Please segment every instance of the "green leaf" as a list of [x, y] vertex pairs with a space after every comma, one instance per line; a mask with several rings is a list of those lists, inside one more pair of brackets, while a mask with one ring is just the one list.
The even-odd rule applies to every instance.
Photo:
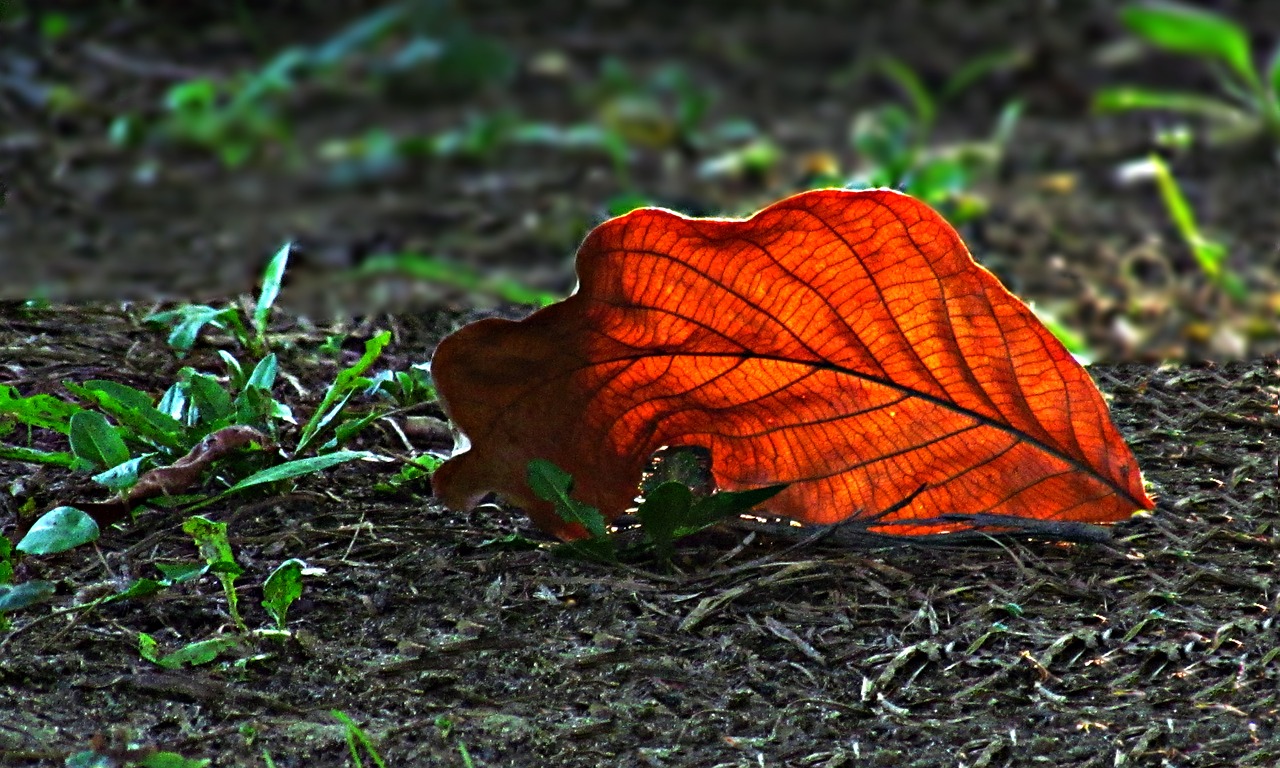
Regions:
[[1223, 100], [1187, 92], [1158, 90], [1134, 87], [1103, 88], [1095, 94], [1093, 108], [1097, 111], [1105, 113], [1152, 109], [1195, 115], [1230, 124], [1242, 124], [1257, 120], [1253, 115]]
[[1221, 61], [1229, 66], [1239, 78], [1257, 93], [1261, 86], [1254, 68], [1248, 35], [1241, 27], [1226, 17], [1199, 8], [1172, 3], [1154, 3], [1142, 5], [1130, 5], [1121, 10], [1122, 21], [1132, 32], [1159, 47], [1172, 52]]
[[16, 547], [20, 551], [32, 555], [43, 555], [59, 553], [89, 542], [95, 541], [99, 535], [99, 529], [97, 523], [83, 511], [69, 506], [59, 506], [47, 512], [37, 520]]
[[275, 621], [278, 629], [285, 630], [287, 609], [302, 594], [302, 572], [305, 564], [299, 559], [291, 559], [284, 562], [273, 571], [264, 584], [263, 606]]
[[183, 522], [183, 531], [191, 537], [205, 559], [210, 566], [220, 563], [235, 563], [227, 532], [228, 528], [226, 523], [213, 521], [201, 516], [192, 516]]
[[682, 482], [673, 481], [663, 483], [647, 494], [636, 512], [646, 535], [653, 545], [657, 559], [662, 563], [669, 563], [674, 553], [674, 542], [677, 537], [677, 530], [688, 525], [688, 519], [693, 503], [693, 495], [689, 487]]
[[42, 464], [46, 464], [68, 468], [75, 467], [83, 462], [71, 453], [61, 452], [49, 452], [36, 449], [17, 446], [8, 446], [0, 445], [0, 460], [6, 460]]
[[[393, 274], [409, 278], [456, 287], [468, 292], [492, 295], [513, 303], [541, 307], [554, 303], [562, 297], [526, 286], [512, 279], [489, 275], [469, 267], [425, 254], [414, 252], [391, 254], [378, 254], [364, 261], [359, 268], [360, 275]], [[648, 204], [648, 200], [640, 200], [633, 208]]]
[[172, 327], [168, 340], [169, 345], [181, 354], [189, 352], [196, 340], [201, 329], [207, 324], [222, 329], [235, 320], [235, 311], [233, 307], [216, 308], [205, 305], [188, 305], [176, 309], [150, 314], [143, 321]]
[[182, 417], [186, 408], [187, 399], [185, 383], [177, 381], [167, 389], [156, 406], [158, 410], [176, 420]]
[[788, 484], [779, 484], [760, 488], [741, 491], [721, 491], [699, 499], [690, 511], [688, 525], [677, 530], [677, 536], [687, 535], [731, 517], [747, 511], [772, 498], [786, 488]]
[[166, 585], [159, 581], [148, 578], [142, 578], [134, 581], [121, 591], [107, 597], [103, 602], [114, 602], [122, 600], [143, 598], [163, 591]]
[[113, 381], [91, 380], [79, 384], [68, 381], [63, 383], [66, 389], [76, 395], [92, 402], [137, 436], [154, 445], [174, 451], [186, 449], [186, 427], [177, 420], [156, 408], [148, 395], [134, 388]]
[[335, 417], [340, 409], [333, 409], [334, 403], [344, 404], [353, 392], [360, 387], [365, 372], [379, 357], [391, 339], [391, 331], [383, 331], [365, 342], [365, 352], [357, 362], [337, 375], [334, 382], [328, 389], [321, 403], [302, 430], [295, 453], [301, 453], [305, 451], [323, 426]]
[[25, 582], [21, 584], [0, 584], [0, 615], [29, 607], [45, 600], [54, 594], [55, 588], [53, 582], [35, 580]]
[[557, 513], [566, 521], [581, 524], [593, 538], [606, 538], [605, 520], [599, 511], [572, 498], [571, 494], [573, 483], [572, 476], [548, 460], [534, 459], [527, 466], [527, 479], [530, 486], [538, 497], [555, 504]]
[[205, 768], [211, 764], [211, 759], [195, 758], [187, 758], [177, 753], [160, 751], [149, 754], [137, 762], [138, 768]]
[[1280, 44], [1273, 52], [1267, 68], [1267, 78], [1269, 91], [1266, 99], [1267, 107], [1266, 113], [1268, 117], [1267, 121], [1273, 139], [1280, 144]]
[[136, 457], [108, 469], [93, 476], [93, 480], [116, 492], [122, 492], [134, 486], [137, 482], [140, 466], [143, 461], [149, 458], [154, 454], [147, 454], [142, 456]]
[[8, 537], [0, 535], [0, 585], [7, 585], [12, 581], [14, 573], [12, 562], [12, 545]]
[[145, 632], [139, 632], [139, 654], [142, 659], [158, 664], [158, 644], [154, 637]]
[[237, 627], [243, 632], [246, 628], [238, 610], [238, 597], [234, 584], [237, 577], [243, 573], [243, 569], [236, 563], [228, 538], [228, 527], [226, 523], [212, 521], [199, 515], [188, 518], [183, 524], [183, 531], [191, 536], [202, 556], [209, 565], [209, 570], [217, 575], [222, 585], [227, 600], [229, 612]]
[[208, 571], [208, 565], [199, 563], [155, 563], [156, 567], [163, 575], [163, 583], [167, 586], [175, 585], [198, 578]]
[[130, 458], [128, 450], [116, 427], [110, 424], [102, 414], [94, 411], [81, 411], [72, 417], [69, 437], [72, 451], [76, 456], [89, 462], [100, 469], [113, 467], [126, 461]]
[[898, 59], [891, 57], [883, 57], [877, 63], [877, 68], [900, 88], [911, 104], [917, 121], [925, 127], [931, 126], [936, 118], [937, 108], [934, 98], [915, 71]]
[[221, 424], [229, 419], [234, 412], [233, 400], [221, 383], [215, 377], [187, 368], [184, 372], [192, 407], [196, 412], [196, 416], [199, 424], [210, 426]]
[[233, 388], [240, 389], [244, 387], [246, 381], [242, 365], [238, 359], [228, 351], [219, 349], [217, 353], [222, 360], [227, 369], [230, 380]]
[[273, 389], [278, 369], [278, 360], [275, 353], [270, 353], [263, 357], [255, 367], [243, 386], [250, 387], [258, 387], [269, 392]]
[[211, 638], [186, 644], [178, 650], [162, 656], [158, 655], [158, 644], [153, 637], [145, 633], [139, 633], [139, 653], [142, 658], [168, 669], [177, 669], [183, 666], [198, 666], [212, 662], [224, 652], [237, 646], [239, 642], [236, 637], [224, 636]]
[[226, 496], [259, 485], [276, 482], [322, 471], [339, 464], [354, 460], [376, 458], [376, 454], [366, 451], [356, 451], [344, 450], [312, 457], [290, 461], [257, 472], [239, 481], [222, 493], [219, 497]]
[[8, 416], [25, 425], [58, 431], [63, 434], [69, 434], [71, 418], [82, 409], [77, 405], [48, 394], [38, 394], [23, 398], [18, 395], [16, 388], [9, 385], [0, 385], [0, 415]]
[[277, 252], [270, 261], [264, 271], [262, 288], [254, 310], [253, 321], [254, 329], [257, 337], [260, 341], [264, 338], [271, 309], [278, 295], [292, 246], [291, 242], [286, 242]]

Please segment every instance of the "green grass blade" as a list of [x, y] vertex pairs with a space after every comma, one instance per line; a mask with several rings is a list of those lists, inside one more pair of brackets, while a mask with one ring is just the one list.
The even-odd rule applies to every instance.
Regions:
[[287, 462], [259, 471], [237, 482], [219, 496], [226, 496], [259, 485], [281, 481], [319, 472], [342, 463], [360, 459], [373, 458], [375, 455], [367, 451], [357, 451], [345, 450]]
[[931, 126], [936, 118], [937, 110], [935, 100], [917, 73], [901, 61], [892, 57], [884, 57], [876, 63], [881, 73], [899, 87], [912, 105], [917, 120], [924, 126]]
[[1220, 99], [1185, 92], [1165, 91], [1132, 87], [1103, 88], [1095, 96], [1093, 107], [1095, 111], [1105, 113], [1122, 112], [1136, 110], [1161, 110], [1199, 116], [1227, 123], [1243, 123], [1256, 119], [1248, 113]]
[[281, 284], [293, 243], [286, 242], [277, 252], [270, 261], [264, 271], [262, 289], [254, 309], [253, 324], [256, 337], [261, 343], [264, 338], [270, 312], [279, 293]]
[[1222, 61], [1257, 94], [1262, 87], [1254, 68], [1248, 34], [1230, 19], [1209, 11], [1181, 4], [1162, 3], [1128, 6], [1121, 11], [1122, 22], [1134, 33], [1154, 45], [1172, 52]]
[[9, 417], [25, 425], [58, 431], [63, 434], [68, 434], [70, 430], [70, 420], [74, 415], [82, 410], [78, 405], [47, 394], [38, 394], [27, 397], [20, 397], [15, 387], [8, 385], [0, 385], [0, 416]]
[[0, 460], [13, 461], [41, 464], [71, 468], [77, 465], [79, 461], [73, 454], [64, 452], [49, 452], [27, 447], [0, 445]]
[[391, 339], [391, 331], [383, 331], [365, 342], [365, 351], [360, 360], [348, 368], [338, 373], [333, 383], [328, 389], [323, 399], [301, 432], [295, 453], [300, 453], [306, 450], [322, 428], [337, 415], [332, 409], [335, 404], [345, 401], [360, 384], [363, 374], [379, 357]]

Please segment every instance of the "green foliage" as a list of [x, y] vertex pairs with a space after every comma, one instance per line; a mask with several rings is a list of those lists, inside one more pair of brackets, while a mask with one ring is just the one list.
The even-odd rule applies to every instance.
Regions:
[[[271, 394], [279, 372], [276, 353], [267, 353], [250, 368], [225, 349], [218, 352], [227, 372], [223, 378], [185, 366], [157, 403], [151, 395], [124, 384], [105, 380], [64, 383], [65, 389], [88, 407], [45, 393], [22, 398], [12, 386], [0, 385], [0, 439], [13, 433], [14, 424], [66, 435], [71, 452], [55, 452], [18, 445], [0, 444], [0, 457], [62, 466], [79, 471], [93, 471], [93, 480], [126, 498], [148, 477], [181, 467], [185, 479], [163, 486], [165, 495], [174, 493], [215, 472], [225, 489], [196, 500], [186, 499], [189, 511], [242, 491], [268, 486], [326, 470], [346, 461], [373, 458], [368, 452], [340, 449], [383, 411], [378, 409], [353, 417], [346, 407], [354, 394], [380, 391], [404, 405], [433, 401], [436, 395], [425, 367], [373, 380], [363, 376], [390, 341], [389, 331], [371, 338], [361, 359], [337, 375], [319, 407], [300, 432], [291, 461], [263, 467], [274, 451], [260, 450], [279, 440], [285, 425], [296, 425], [291, 409]], [[286, 244], [267, 265], [257, 306], [241, 320], [239, 309], [227, 307], [244, 333], [239, 339], [244, 348], [267, 349], [269, 312], [279, 292], [289, 250]], [[28, 554], [48, 554], [96, 539], [97, 530], [69, 525], [73, 514], [92, 524], [80, 511], [60, 506], [37, 521], [32, 538], [19, 549]], [[203, 314], [188, 307], [175, 310], [168, 317], [195, 317]], [[324, 434], [328, 436], [317, 456], [303, 456]], [[198, 328], [186, 323], [181, 337], [192, 341]], [[245, 442], [258, 451], [242, 452]]]
[[257, 486], [275, 483], [307, 475], [321, 472], [340, 464], [355, 460], [375, 458], [374, 454], [364, 451], [339, 450], [317, 456], [294, 460], [263, 469], [240, 480], [223, 492], [219, 498], [224, 497]]
[[474, 294], [494, 296], [508, 302], [539, 307], [543, 307], [560, 300], [561, 296], [528, 288], [518, 281], [483, 272], [462, 264], [419, 253], [407, 252], [403, 253], [376, 255], [366, 260], [361, 266], [358, 273], [363, 276], [376, 275], [394, 275], [399, 277], [452, 286]]
[[238, 597], [235, 587], [235, 580], [244, 574], [244, 569], [236, 563], [229, 541], [226, 523], [215, 522], [201, 516], [193, 516], [184, 522], [183, 531], [190, 535], [206, 562], [210, 571], [215, 573], [221, 582], [227, 602], [228, 610], [238, 630], [248, 632], [238, 608]]
[[1021, 112], [1021, 103], [1013, 102], [1002, 109], [990, 139], [938, 149], [934, 133], [937, 117], [948, 100], [964, 90], [986, 73], [1008, 63], [1009, 55], [995, 55], [977, 59], [951, 77], [937, 93], [931, 92], [915, 72], [895, 58], [878, 59], [873, 67], [902, 90], [907, 105], [893, 103], [862, 112], [855, 119], [850, 140], [863, 161], [863, 168], [844, 184], [849, 188], [892, 187], [920, 199], [939, 210], [953, 223], [960, 224], [976, 219], [985, 213], [987, 203], [973, 191], [975, 185], [993, 173], [1013, 132]]
[[777, 485], [737, 492], [720, 492], [705, 496], [696, 496], [686, 484], [676, 481], [664, 482], [645, 496], [637, 511], [637, 517], [658, 561], [663, 564], [669, 564], [673, 556], [675, 543], [681, 539], [743, 513], [777, 495], [787, 485]]
[[139, 636], [138, 656], [167, 669], [176, 669], [186, 666], [198, 666], [210, 663], [226, 652], [236, 648], [240, 642], [238, 638], [224, 635], [187, 643], [177, 650], [161, 655], [158, 642], [149, 633], [141, 632]]
[[119, 750], [112, 750], [102, 753], [92, 750], [81, 751], [67, 758], [65, 765], [69, 768], [205, 768], [211, 764], [211, 760], [187, 758], [175, 752], [151, 750], [136, 744], [130, 744], [124, 753], [133, 757], [122, 757]]
[[222, 330], [230, 334], [236, 343], [254, 357], [262, 357], [268, 353], [267, 324], [271, 310], [278, 295], [292, 245], [286, 242], [271, 259], [264, 271], [261, 291], [250, 316], [233, 304], [218, 308], [202, 305], [186, 305], [170, 310], [153, 313], [145, 318], [146, 322], [170, 328], [169, 343], [181, 356], [190, 351], [202, 329], [208, 326]]
[[352, 421], [339, 419], [344, 413], [347, 402], [357, 391], [367, 391], [374, 383], [363, 375], [379, 357], [391, 338], [390, 331], [384, 331], [366, 341], [364, 354], [356, 363], [341, 371], [327, 389], [322, 401], [303, 428], [298, 439], [297, 453], [304, 452], [327, 427], [333, 426], [333, 436], [323, 447], [328, 450], [345, 443], [377, 417], [375, 413]]
[[300, 597], [302, 592], [302, 575], [305, 564], [299, 559], [289, 559], [276, 568], [270, 575], [264, 584], [262, 605], [275, 622], [278, 630], [285, 631], [287, 612], [290, 605]]
[[426, 403], [434, 402], [438, 396], [430, 372], [430, 366], [427, 362], [413, 365], [406, 371], [383, 371], [372, 377], [372, 383], [366, 394], [380, 393], [390, 399], [400, 408], [406, 408]]
[[166, 93], [161, 114], [155, 119], [128, 114], [118, 116], [109, 128], [109, 138], [118, 145], [128, 146], [147, 140], [190, 147], [215, 154], [226, 167], [236, 168], [278, 146], [294, 159], [299, 159], [288, 109], [300, 90], [350, 90], [341, 83], [351, 75], [363, 76], [363, 87], [392, 88], [404, 83], [429, 83], [439, 90], [465, 92], [508, 78], [514, 71], [514, 60], [501, 46], [472, 32], [450, 3], [437, 0], [398, 3], [381, 8], [356, 21], [330, 39], [314, 47], [294, 47], [283, 50], [259, 69], [242, 72], [228, 79], [198, 78], [178, 83]]
[[1247, 290], [1239, 275], [1229, 269], [1226, 263], [1228, 250], [1225, 244], [1208, 238], [1202, 234], [1193, 211], [1167, 164], [1158, 156], [1153, 154], [1148, 161], [1167, 211], [1184, 242], [1194, 257], [1203, 274], [1235, 301], [1244, 301], [1247, 297]]
[[386, 764], [369, 738], [364, 732], [349, 716], [338, 710], [331, 710], [331, 715], [340, 721], [345, 727], [345, 734], [352, 761], [356, 768], [363, 768], [364, 763], [359, 755], [362, 749], [378, 768], [386, 768]]
[[1168, 52], [1201, 59], [1214, 72], [1221, 94], [1211, 96], [1193, 92], [1159, 90], [1133, 86], [1110, 87], [1099, 91], [1095, 98], [1095, 108], [1104, 112], [1120, 112], [1138, 110], [1160, 110], [1203, 118], [1209, 123], [1208, 139], [1213, 143], [1233, 143], [1268, 135], [1273, 143], [1280, 143], [1280, 44], [1263, 70], [1256, 66], [1248, 32], [1232, 20], [1206, 9], [1168, 2], [1128, 5], [1121, 10], [1121, 19], [1129, 31], [1148, 44]]
[[[0, 583], [0, 631], [8, 629], [10, 622], [5, 614], [26, 608], [44, 601], [53, 595], [56, 586], [51, 582], [40, 580], [32, 580], [20, 584]], [[3, 546], [8, 547], [8, 540], [0, 536], [0, 541], [4, 541]]]
[[571, 542], [567, 546], [577, 553], [590, 559], [609, 562], [617, 560], [617, 554], [613, 543], [608, 537], [605, 520], [597, 508], [582, 503], [572, 497], [573, 479], [569, 474], [551, 462], [536, 458], [527, 465], [527, 479], [530, 486], [538, 497], [555, 505], [556, 514], [566, 522], [579, 524], [588, 532], [588, 538]]
[[103, 602], [147, 596], [168, 587], [212, 573], [219, 578], [230, 614], [237, 630], [233, 635], [221, 634], [187, 643], [173, 651], [162, 654], [158, 640], [146, 633], [139, 633], [139, 654], [143, 659], [169, 669], [208, 664], [229, 653], [245, 649], [253, 639], [261, 637], [278, 640], [289, 636], [286, 626], [287, 609], [302, 593], [302, 575], [307, 572], [305, 564], [296, 559], [287, 560], [275, 569], [264, 582], [262, 605], [275, 624], [275, 629], [250, 630], [241, 616], [235, 582], [246, 572], [236, 561], [230, 544], [227, 525], [194, 515], [184, 522], [183, 529], [192, 539], [204, 559], [204, 564], [157, 564], [165, 578], [159, 581], [147, 579], [139, 580], [123, 591], [99, 600]]
[[15, 548], [23, 553], [35, 555], [45, 555], [59, 553], [96, 540], [99, 535], [99, 528], [96, 522], [81, 510], [68, 506], [60, 506], [42, 515], [31, 527]]
[[[676, 479], [646, 484], [645, 496], [636, 513], [645, 539], [640, 550], [651, 551], [660, 564], [669, 566], [679, 540], [745, 512], [775, 496], [785, 488], [785, 484], [744, 491], [697, 494], [690, 488], [695, 473], [676, 458], [676, 467], [669, 476]], [[599, 510], [572, 498], [573, 480], [570, 474], [549, 461], [536, 459], [528, 464], [528, 481], [536, 496], [554, 504], [557, 515], [567, 522], [581, 524], [589, 537], [564, 545], [571, 551], [595, 560], [612, 562], [637, 553], [629, 550], [620, 550], [608, 531], [605, 521]]]

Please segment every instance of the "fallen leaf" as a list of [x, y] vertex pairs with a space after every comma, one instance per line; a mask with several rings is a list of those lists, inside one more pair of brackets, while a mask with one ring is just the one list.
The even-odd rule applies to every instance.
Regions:
[[1091, 523], [1121, 521], [1138, 509], [1151, 509], [1135, 458], [1110, 419], [1104, 400], [1085, 371], [1025, 306], [973, 259], [953, 228], [927, 205], [893, 191], [819, 190], [787, 198], [744, 220], [693, 219], [660, 209], [640, 209], [598, 226], [577, 253], [578, 293], [519, 322], [487, 318], [444, 339], [431, 364], [443, 405], [471, 445], [443, 464], [432, 479], [438, 495], [451, 509], [467, 509], [490, 490], [527, 510], [540, 527], [565, 539], [583, 535], [581, 528], [561, 520], [527, 485], [526, 466], [531, 459], [546, 459], [573, 474], [575, 497], [613, 519], [633, 504], [638, 482], [652, 454], [664, 446], [702, 446], [710, 451], [714, 483], [726, 491], [791, 484], [765, 506], [771, 513], [806, 523], [827, 524], [854, 518], [874, 532], [907, 535], [973, 530], [972, 515]]

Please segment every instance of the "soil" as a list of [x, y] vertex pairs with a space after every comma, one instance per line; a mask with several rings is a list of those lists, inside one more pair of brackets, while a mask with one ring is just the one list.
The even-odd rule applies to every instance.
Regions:
[[[638, 150], [631, 180], [648, 198], [690, 213], [743, 213], [805, 185], [808, 157], [829, 152], [845, 170], [856, 164], [846, 134], [856, 112], [896, 96], [888, 82], [849, 76], [857, 62], [885, 52], [902, 58], [934, 85], [980, 53], [1015, 48], [1022, 63], [964, 94], [941, 115], [938, 142], [986, 137], [1002, 104], [1022, 98], [1026, 111], [998, 174], [981, 185], [990, 212], [962, 232], [974, 253], [1015, 291], [1087, 338], [1098, 381], [1159, 502], [1155, 512], [1114, 527], [1110, 543], [1043, 542], [1016, 536], [935, 546], [792, 542], [730, 528], [685, 544], [673, 574], [643, 563], [624, 569], [557, 556], [519, 511], [489, 505], [462, 515], [439, 508], [426, 486], [381, 490], [390, 470], [354, 463], [303, 481], [292, 494], [217, 502], [200, 513], [228, 524], [242, 576], [239, 601], [251, 627], [271, 625], [259, 604], [264, 578], [288, 557], [314, 568], [288, 618], [290, 640], [245, 641], [224, 662], [170, 671], [139, 658], [138, 633], [151, 633], [165, 649], [234, 632], [217, 578], [206, 577], [148, 598], [84, 608], [92, 598], [198, 556], [176, 513], [148, 509], [88, 547], [20, 563], [18, 578], [55, 581], [54, 599], [14, 615], [0, 657], [0, 765], [55, 765], [89, 748], [123, 763], [158, 748], [223, 765], [354, 765], [335, 709], [355, 720], [390, 765], [911, 765], [1274, 765], [1280, 762], [1280, 601], [1274, 587], [1280, 530], [1275, 306], [1280, 306], [1280, 171], [1265, 151], [1199, 146], [1168, 156], [1205, 229], [1230, 245], [1230, 264], [1250, 293], [1233, 305], [1199, 271], [1150, 184], [1122, 184], [1116, 168], [1150, 153], [1161, 116], [1097, 117], [1089, 97], [1106, 82], [1213, 88], [1199, 64], [1161, 56], [1124, 57], [1112, 3], [685, 4], [657, 9], [603, 0], [519, 11], [501, 3], [467, 3], [465, 15], [475, 32], [500, 41], [519, 63], [512, 82], [447, 92], [414, 81], [383, 90], [307, 88], [288, 106], [305, 163], [273, 150], [234, 170], [198, 150], [156, 143], [122, 150], [103, 138], [114, 115], [155, 110], [168, 86], [197, 72], [225, 75], [262, 64], [286, 45], [318, 43], [379, 6], [352, 2], [254, 4], [249, 23], [214, 4], [135, 3], [92, 10], [67, 2], [75, 33], [52, 41], [15, 22], [0, 50], [0, 175], [9, 193], [0, 217], [2, 385], [65, 395], [60, 382], [107, 378], [160, 394], [185, 366], [221, 372], [215, 335], [179, 360], [141, 316], [181, 299], [224, 303], [250, 293], [266, 259], [289, 237], [300, 243], [272, 329], [295, 384], [280, 396], [305, 415], [375, 330], [392, 329], [396, 339], [380, 366], [398, 370], [427, 359], [441, 337], [476, 316], [529, 310], [439, 284], [353, 276], [369, 254], [419, 249], [560, 294], [572, 287], [571, 251], [626, 185], [599, 154], [507, 148], [479, 160], [408, 160], [379, 175], [340, 183], [317, 157], [322, 143], [379, 126], [429, 134], [501, 107], [566, 125], [595, 118], [580, 94], [610, 56], [643, 73], [674, 62], [716, 95], [709, 123], [746, 116], [785, 150], [782, 164], [763, 178], [708, 178], [676, 147]], [[0, 527], [10, 535], [20, 512], [98, 497], [86, 476], [0, 463]], [[1280, 20], [1260, 3], [1213, 3], [1249, 26], [1260, 50], [1280, 39]], [[355, 446], [401, 457], [442, 446], [409, 443], [383, 422]], [[82, 102], [56, 115], [22, 84], [69, 82]], [[314, 352], [332, 333], [349, 335], [337, 359]]]

